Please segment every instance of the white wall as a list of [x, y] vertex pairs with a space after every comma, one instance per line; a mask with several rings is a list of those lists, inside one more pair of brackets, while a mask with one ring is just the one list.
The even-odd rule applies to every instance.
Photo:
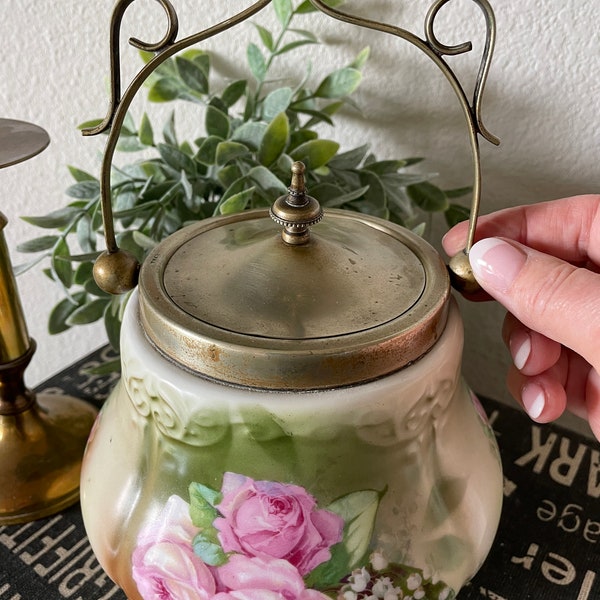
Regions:
[[[503, 141], [498, 149], [482, 140], [484, 186], [483, 213], [501, 207], [600, 190], [599, 152], [600, 64], [599, 22], [596, 1], [492, 0], [498, 23], [497, 47], [483, 106], [486, 126]], [[0, 172], [2, 194], [0, 208], [11, 221], [5, 231], [14, 265], [27, 259], [15, 250], [17, 243], [42, 233], [19, 220], [20, 215], [41, 215], [65, 204], [64, 190], [71, 182], [65, 165], [72, 164], [98, 173], [104, 138], [82, 138], [75, 126], [88, 119], [103, 116], [107, 104], [108, 26], [113, 0], [1, 0], [0, 31], [4, 51], [0, 66], [0, 116], [36, 122], [50, 133], [53, 144], [39, 157]], [[380, 157], [427, 156], [427, 168], [440, 173], [439, 184], [457, 187], [471, 183], [470, 153], [463, 116], [451, 88], [428, 59], [404, 41], [338, 24], [320, 15], [301, 25], [318, 30], [328, 47], [310, 54], [316, 66], [342, 64], [368, 43], [373, 48], [365, 79], [357, 98], [367, 116], [363, 121], [352, 115], [334, 135], [349, 147], [369, 138]], [[38, 341], [38, 351], [27, 373], [29, 384], [35, 384], [104, 342], [102, 326], [90, 326], [51, 338], [45, 333], [49, 310], [61, 295], [38, 269], [19, 278], [18, 282], [31, 335]], [[461, 302], [467, 330], [465, 372], [473, 387], [482, 393], [503, 399], [506, 354], [500, 340], [501, 309], [491, 304], [473, 306]], [[448, 59], [471, 85], [478, 66], [483, 21], [480, 10], [469, 0], [453, 0], [441, 11], [436, 32], [441, 41], [455, 44], [472, 38], [476, 48], [470, 55]], [[348, 5], [356, 12], [405, 27], [421, 36], [428, 0], [355, 0]], [[183, 36], [249, 4], [239, 1], [211, 2], [196, 0], [172, 0], [180, 17]], [[161, 6], [151, 0], [137, 0], [126, 13], [125, 33], [153, 41], [161, 37], [165, 26]], [[238, 71], [244, 63], [243, 51], [254, 29], [246, 27], [229, 32], [210, 43], [218, 55], [217, 69], [225, 75]], [[127, 82], [139, 62], [135, 51], [124, 49]], [[256, 20], [270, 19], [266, 13]]]

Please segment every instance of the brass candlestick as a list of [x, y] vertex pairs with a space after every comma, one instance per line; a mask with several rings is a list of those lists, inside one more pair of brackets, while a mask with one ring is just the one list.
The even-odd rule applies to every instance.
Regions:
[[[86, 442], [97, 412], [91, 405], [73, 397], [53, 394], [35, 394], [24, 385], [24, 373], [36, 349], [36, 343], [29, 337], [4, 235], [7, 218], [0, 212], [0, 493], [0, 524], [20, 523], [50, 515], [76, 502], [79, 497], [79, 481], [82, 457]], [[0, 118], [0, 168], [26, 160], [42, 151], [49, 144], [49, 137], [44, 130], [32, 124]]]

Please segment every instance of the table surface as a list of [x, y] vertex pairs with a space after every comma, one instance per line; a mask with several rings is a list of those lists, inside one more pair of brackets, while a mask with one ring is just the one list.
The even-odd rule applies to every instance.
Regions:
[[[474, 579], [458, 595], [459, 600], [489, 599], [494, 600], [595, 600], [600, 598], [600, 445], [593, 440], [555, 425], [539, 425], [531, 422], [520, 410], [488, 399], [481, 398], [497, 436], [504, 469], [504, 506], [496, 540], [486, 561]], [[105, 574], [96, 560], [85, 536], [79, 504], [57, 515], [27, 524], [0, 527], [0, 600], [57, 600], [67, 598], [74, 600], [125, 600], [124, 594]], [[40, 385], [36, 391], [64, 393], [76, 396], [100, 407], [116, 382], [118, 375], [91, 375], [88, 370], [102, 365], [114, 357], [109, 349], [103, 347]]]

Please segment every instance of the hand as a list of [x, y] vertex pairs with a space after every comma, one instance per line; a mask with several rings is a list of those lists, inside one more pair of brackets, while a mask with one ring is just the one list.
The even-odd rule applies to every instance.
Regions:
[[[477, 280], [484, 290], [508, 310], [502, 334], [514, 360], [507, 379], [509, 391], [536, 422], [549, 422], [559, 417], [566, 408], [588, 420], [596, 438], [600, 438], [600, 195], [587, 195], [503, 210], [478, 219], [475, 242], [468, 256]], [[461, 223], [448, 232], [443, 241], [444, 250], [451, 256], [462, 250], [466, 239], [467, 223]]]

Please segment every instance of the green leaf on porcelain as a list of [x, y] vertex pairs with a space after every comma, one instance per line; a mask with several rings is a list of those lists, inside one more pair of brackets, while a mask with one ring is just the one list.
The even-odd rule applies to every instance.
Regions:
[[309, 586], [317, 584], [324, 587], [336, 584], [355, 568], [365, 564], [374, 528], [376, 516], [382, 494], [372, 490], [366, 490], [348, 494], [331, 503], [326, 509], [339, 515], [344, 520], [343, 540], [331, 548], [331, 559], [315, 568], [309, 576], [307, 582]]
[[220, 493], [195, 481], [189, 486], [190, 504], [190, 517], [194, 526], [200, 530], [193, 540], [194, 552], [207, 564], [211, 566], [218, 566], [227, 562], [227, 556], [221, 547], [218, 537], [218, 532], [213, 524], [219, 514], [215, 506], [221, 501], [222, 497]]

